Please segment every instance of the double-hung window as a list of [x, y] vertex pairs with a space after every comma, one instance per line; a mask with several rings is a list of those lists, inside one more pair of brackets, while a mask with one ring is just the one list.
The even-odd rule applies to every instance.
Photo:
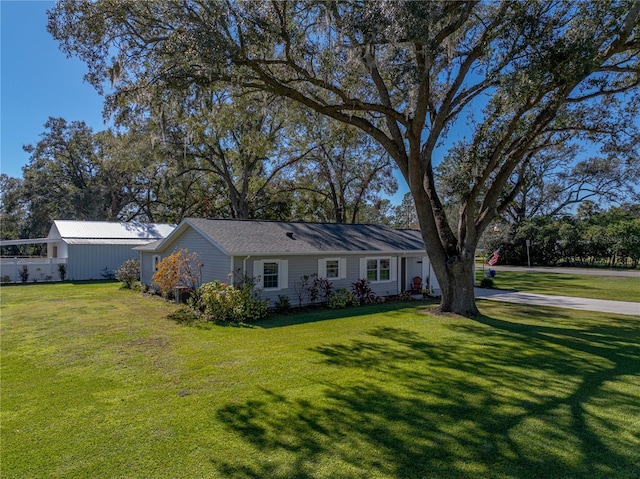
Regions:
[[346, 258], [323, 258], [318, 260], [318, 276], [322, 278], [326, 278], [332, 280], [334, 280], [346, 278]]
[[327, 260], [326, 263], [326, 278], [331, 279], [335, 279], [339, 278], [339, 260]]
[[366, 277], [368, 281], [378, 281], [378, 270], [379, 260], [375, 259], [368, 259], [367, 262], [367, 272]]
[[394, 280], [396, 275], [394, 269], [395, 258], [385, 257], [380, 257], [378, 258], [365, 258], [361, 263], [361, 276], [371, 282], [386, 281]]
[[257, 287], [266, 290], [279, 290], [288, 288], [288, 260], [272, 259], [268, 259], [264, 260], [258, 260], [254, 261], [253, 275], [257, 278]]
[[279, 264], [276, 262], [263, 262], [263, 288], [267, 289], [279, 288]]

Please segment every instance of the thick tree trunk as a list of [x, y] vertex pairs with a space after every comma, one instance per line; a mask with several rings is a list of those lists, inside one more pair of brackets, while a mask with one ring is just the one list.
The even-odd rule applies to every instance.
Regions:
[[[479, 233], [469, 237], [471, 232], [467, 231], [467, 244], [460, 248], [459, 239], [454, 237], [448, 226], [443, 207], [439, 203], [435, 189], [431, 186], [433, 182], [432, 171], [423, 177], [419, 168], [413, 167], [413, 177], [409, 175], [408, 184], [417, 186], [412, 191], [423, 239], [427, 253], [441, 289], [442, 296], [439, 311], [453, 313], [468, 317], [480, 315], [475, 303], [474, 279], [474, 255]], [[428, 189], [433, 198], [429, 196]], [[423, 178], [427, 180], [422, 182]]]
[[475, 281], [474, 274], [474, 259], [472, 254], [467, 258], [462, 258], [461, 255], [453, 258], [443, 265], [434, 266], [434, 270], [439, 281], [442, 293], [441, 303], [439, 309], [442, 312], [449, 312], [459, 314], [466, 317], [477, 316], [480, 314], [475, 302], [475, 298], [474, 285]]

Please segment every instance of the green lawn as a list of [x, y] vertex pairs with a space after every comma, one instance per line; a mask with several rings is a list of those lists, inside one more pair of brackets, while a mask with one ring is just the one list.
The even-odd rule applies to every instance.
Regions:
[[[494, 286], [499, 289], [514, 290], [525, 292], [611, 300], [640, 302], [640, 279], [636, 277], [573, 275], [575, 274], [526, 272], [498, 271], [494, 280]], [[481, 280], [484, 274], [483, 270], [477, 270], [477, 282]]]
[[282, 317], [249, 326], [186, 327], [165, 318], [176, 306], [119, 289], [117, 284], [65, 284], [8, 286], [1, 289], [2, 403], [1, 414], [2, 478], [438, 478], [636, 478], [640, 469], [640, 318], [490, 302], [478, 304], [487, 315], [476, 319], [428, 314], [423, 303], [403, 303]]

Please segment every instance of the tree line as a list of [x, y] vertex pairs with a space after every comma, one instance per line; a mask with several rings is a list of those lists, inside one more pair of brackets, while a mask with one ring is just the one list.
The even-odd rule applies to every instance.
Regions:
[[204, 104], [209, 112], [207, 118], [192, 118], [197, 114], [204, 116], [203, 110], [191, 111], [191, 117], [172, 118], [179, 115], [173, 109], [161, 112], [155, 117], [146, 112], [120, 120], [119, 127], [95, 133], [83, 122], [50, 117], [39, 142], [23, 147], [30, 155], [29, 163], [23, 168], [23, 178], [0, 176], [2, 239], [45, 237], [53, 219], [133, 221], [177, 223], [188, 216], [249, 219], [307, 220], [347, 223], [366, 222], [383, 223], [392, 206], [387, 197], [398, 189], [389, 156], [369, 139], [352, 128], [344, 128], [327, 119], [301, 115], [280, 104], [258, 102], [255, 96], [217, 98], [216, 105]]
[[[596, 266], [637, 268], [640, 260], [640, 206], [636, 204], [627, 204], [602, 211], [593, 201], [584, 201], [577, 209], [576, 214], [548, 215], [538, 215], [527, 219], [512, 229], [506, 222], [488, 234], [485, 242], [486, 254], [500, 249], [500, 264], [529, 265], [559, 266]], [[527, 240], [530, 246], [527, 252]]]

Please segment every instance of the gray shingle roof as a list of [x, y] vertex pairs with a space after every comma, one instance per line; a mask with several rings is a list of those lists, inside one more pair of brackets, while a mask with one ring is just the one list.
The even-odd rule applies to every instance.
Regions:
[[[194, 228], [218, 246], [229, 255], [252, 254], [256, 255], [285, 254], [307, 254], [337, 252], [394, 252], [398, 251], [417, 252], [425, 250], [419, 230], [397, 230], [389, 227], [376, 225], [290, 222], [245, 220], [205, 219], [189, 218], [183, 222]], [[165, 240], [136, 249], [153, 250], [171, 241], [173, 234]], [[180, 225], [175, 232], [178, 233], [184, 226]]]

